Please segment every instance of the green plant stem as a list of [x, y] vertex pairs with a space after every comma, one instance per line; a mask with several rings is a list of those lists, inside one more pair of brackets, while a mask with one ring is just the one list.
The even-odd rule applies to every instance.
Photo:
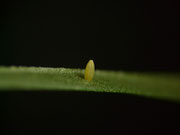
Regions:
[[83, 78], [84, 74], [84, 70], [80, 69], [56, 68], [29, 67], [0, 67], [0, 91], [11, 91], [20, 90], [25, 91], [40, 90], [59, 91], [63, 90], [80, 91], [108, 92], [133, 94], [143, 96], [180, 102], [180, 74], [170, 73], [144, 73], [140, 72], [138, 73], [132, 72], [110, 71], [96, 70], [94, 78], [90, 83]]

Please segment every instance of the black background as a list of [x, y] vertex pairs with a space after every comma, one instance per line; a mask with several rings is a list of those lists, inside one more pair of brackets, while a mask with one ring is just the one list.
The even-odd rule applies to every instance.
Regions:
[[[89, 59], [94, 59], [97, 68], [101, 69], [122, 70], [155, 71], [180, 71], [180, 67], [179, 60], [180, 56], [178, 46], [179, 46], [178, 25], [178, 10], [179, 6], [177, 2], [169, 0], [160, 1], [154, 0], [121, 0], [115, 1], [97, 0], [93, 1], [87, 0], [78, 1], [72, 0], [31, 0], [21, 1], [17, 0], [15, 1], [5, 1], [0, 4], [1, 13], [0, 20], [0, 65], [4, 65], [57, 67], [84, 68]], [[180, 108], [179, 104], [166, 101], [144, 98], [132, 95], [103, 93], [65, 92], [17, 92], [1, 92], [0, 95], [0, 129], [0, 134], [54, 134], [68, 133], [73, 134], [106, 134], [104, 133], [113, 134], [140, 134], [179, 134]]]
[[0, 105], [1, 109], [0, 113], [1, 123], [2, 123], [0, 133], [3, 134], [31, 135], [34, 134], [53, 134], [57, 135], [62, 134], [86, 134], [90, 135], [95, 134], [110, 134], [115, 135], [120, 134], [141, 134], [152, 135], [156, 134], [179, 135], [180, 131], [179, 125], [180, 117], [180, 109], [179, 104], [165, 101], [139, 97], [137, 96], [122, 94], [105, 93], [81, 92], [54, 92], [50, 91], [46, 92], [45, 91], [39, 92], [22, 92], [1, 92], [0, 97]]
[[179, 39], [177, 25], [178, 27], [178, 4], [176, 1], [166, 0], [162, 1], [152, 0], [127, 0], [117, 1], [97, 0], [93, 1], [89, 0], [76, 1], [72, 0], [68, 1], [54, 0], [50, 1], [46, 0], [26, 1], [21, 2], [17, 0], [15, 1], [7, 1], [1, 5], [1, 21], [0, 60], [0, 65], [15, 65], [34, 66], [84, 68], [89, 59], [94, 59], [97, 68], [102, 69], [125, 70], [158, 70], [179, 71], [180, 67], [179, 60], [180, 56], [178, 47]]

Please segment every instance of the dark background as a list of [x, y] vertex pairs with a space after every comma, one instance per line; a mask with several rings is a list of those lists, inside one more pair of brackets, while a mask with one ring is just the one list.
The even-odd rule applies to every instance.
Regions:
[[[168, 0], [161, 1], [153, 0], [119, 0], [115, 1], [97, 0], [92, 1], [88, 0], [27, 0], [22, 2], [18, 0], [6, 1], [0, 3], [0, 65], [34, 66], [57, 67], [84, 68], [89, 59], [94, 59], [97, 68], [101, 69], [122, 70], [155, 71], [180, 71], [180, 65], [179, 60], [180, 56], [179, 49], [178, 12], [179, 5], [176, 1]], [[179, 124], [180, 118], [180, 104], [167, 101], [153, 99], [130, 95], [123, 94], [80, 92], [57, 92], [46, 91], [26, 92], [18, 91], [10, 92], [0, 91], [0, 134], [16, 134], [20, 135], [37, 134], [68, 134], [133, 134], [180, 134]]]
[[64, 0], [31, 0], [22, 1], [17, 0], [15, 1], [6, 1], [0, 4], [1, 12], [0, 39], [0, 65], [15, 65], [32, 66], [59, 67], [84, 68], [89, 59], [94, 59], [97, 68], [102, 69], [125, 70], [157, 70], [180, 71], [180, 66], [179, 61], [180, 55], [178, 47], [179, 40], [177, 27], [178, 11], [178, 4], [176, 1], [168, 0], [161, 1], [153, 0], [123, 0], [119, 1], [101, 0], [93, 0], [95, 1], [88, 0], [76, 1], [72, 0], [68, 1]]
[[0, 127], [0, 134], [2, 135], [7, 134], [12, 135], [16, 135], [49, 134], [57, 135], [62, 134], [78, 134], [96, 135], [107, 134], [111, 135], [132, 134], [155, 135], [153, 134], [172, 135], [180, 135], [179, 121], [180, 123], [180, 104], [159, 100], [124, 94], [84, 92], [56, 92], [48, 91], [24, 92], [20, 91], [18, 92], [10, 92], [12, 93], [4, 92], [0, 92], [0, 124], [2, 124]]

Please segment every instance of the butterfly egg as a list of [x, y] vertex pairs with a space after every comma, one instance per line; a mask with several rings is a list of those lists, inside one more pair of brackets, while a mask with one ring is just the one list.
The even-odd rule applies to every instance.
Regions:
[[89, 60], [89, 61], [86, 66], [84, 76], [85, 80], [90, 81], [93, 79], [94, 74], [95, 70], [95, 66], [93, 60]]

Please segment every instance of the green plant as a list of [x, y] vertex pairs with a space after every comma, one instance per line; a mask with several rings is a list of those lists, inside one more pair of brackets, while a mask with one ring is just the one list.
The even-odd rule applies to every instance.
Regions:
[[0, 67], [0, 91], [16, 91], [14, 90], [31, 91], [45, 90], [56, 91], [67, 90], [74, 91], [84, 91], [105, 92], [126, 93], [149, 97], [169, 100], [173, 101], [180, 102], [180, 74], [170, 73], [146, 73], [140, 72], [138, 73], [134, 72], [112, 71], [96, 70], [94, 78], [90, 83], [84, 79], [84, 70], [80, 69], [56, 68], [29, 67]]

